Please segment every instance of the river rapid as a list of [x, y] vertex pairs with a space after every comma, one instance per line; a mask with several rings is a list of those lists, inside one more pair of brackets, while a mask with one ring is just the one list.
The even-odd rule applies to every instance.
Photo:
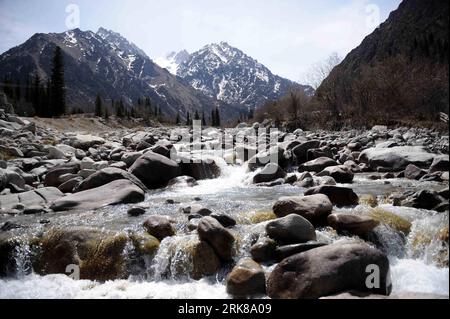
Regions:
[[[222, 270], [214, 276], [195, 281], [184, 275], [186, 268], [190, 267], [189, 254], [183, 251], [184, 244], [195, 238], [184, 227], [186, 217], [179, 211], [180, 207], [199, 202], [213, 211], [227, 214], [237, 221], [238, 225], [231, 230], [237, 241], [235, 261], [248, 254], [249, 248], [259, 237], [264, 236], [265, 216], [269, 214], [275, 201], [282, 196], [302, 195], [305, 189], [289, 185], [270, 187], [259, 187], [248, 182], [256, 172], [248, 173], [245, 166], [229, 166], [222, 160], [218, 160], [222, 173], [218, 179], [199, 181], [199, 186], [152, 191], [146, 195], [145, 206], [150, 214], [168, 215], [177, 220], [177, 235], [163, 240], [156, 255], [138, 268], [128, 279], [103, 282], [84, 280], [74, 280], [64, 274], [40, 276], [32, 272], [30, 258], [32, 253], [26, 244], [16, 251], [17, 270], [8, 277], [0, 280], [0, 298], [90, 298], [121, 298], [213, 299], [232, 298], [226, 293], [225, 281], [227, 269]], [[393, 294], [410, 293], [426, 293], [449, 297], [448, 243], [436, 239], [439, 233], [448, 228], [448, 212], [443, 213], [404, 207], [395, 207], [385, 199], [392, 193], [407, 190], [434, 189], [439, 190], [449, 185], [436, 182], [420, 182], [403, 179], [381, 180], [370, 180], [367, 174], [355, 174], [354, 183], [341, 186], [351, 187], [359, 196], [372, 195], [378, 199], [379, 207], [394, 214], [411, 223], [409, 235], [404, 238], [383, 223], [374, 230], [378, 234], [379, 246], [388, 256], [390, 262]], [[126, 212], [130, 205], [118, 205], [82, 213], [50, 213], [44, 217], [52, 221], [52, 227], [86, 226], [118, 231], [132, 231], [140, 227], [147, 216], [130, 219]], [[317, 228], [318, 241], [331, 243], [342, 240], [362, 241], [357, 237], [340, 236], [328, 228]], [[23, 225], [32, 225], [26, 232], [39, 233], [44, 225], [37, 227], [33, 217], [21, 216], [16, 219]], [[333, 212], [359, 213], [371, 210], [370, 204], [362, 202], [359, 206], [351, 208], [334, 208]], [[266, 272], [270, 272], [274, 265], [263, 265]], [[173, 200], [175, 204], [167, 204], [168, 199]]]

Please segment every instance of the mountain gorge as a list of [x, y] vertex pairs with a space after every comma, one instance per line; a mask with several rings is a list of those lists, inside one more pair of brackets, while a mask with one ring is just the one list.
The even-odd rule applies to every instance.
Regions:
[[97, 33], [76, 29], [62, 33], [36, 34], [23, 44], [11, 49], [0, 56], [0, 76], [20, 80], [23, 84], [29, 76], [37, 73], [44, 81], [48, 79], [51, 69], [51, 60], [56, 46], [61, 47], [64, 56], [67, 103], [71, 108], [81, 108], [88, 111], [92, 108], [97, 93], [101, 94], [106, 101], [123, 99], [125, 105], [132, 105], [140, 97], [149, 96], [153, 105], [159, 105], [165, 115], [174, 116], [180, 111], [182, 118], [186, 112], [204, 111], [207, 115], [216, 106], [220, 107], [225, 118], [237, 117], [240, 111], [238, 106], [230, 106], [220, 101], [211, 98], [196, 90], [153, 62], [144, 52], [119, 34], [105, 29], [100, 28]]
[[449, 113], [448, 59], [449, 55], [449, 2], [438, 0], [423, 1], [419, 0], [404, 0], [398, 9], [392, 12], [386, 22], [382, 23], [373, 33], [365, 38], [360, 46], [351, 51], [341, 64], [336, 67], [318, 89], [316, 96], [317, 107], [322, 107], [331, 116], [323, 121], [341, 122], [337, 128], [346, 121], [354, 125], [366, 123], [395, 123], [406, 120], [425, 121], [439, 121], [439, 112]]
[[195, 53], [189, 54], [184, 50], [178, 53], [171, 53], [164, 59], [156, 60], [159, 65], [166, 68], [196, 89], [202, 92], [207, 96], [231, 104], [243, 105], [248, 108], [255, 108], [271, 100], [276, 100], [282, 97], [291, 90], [302, 90], [309, 96], [314, 95], [314, 90], [309, 86], [305, 86], [273, 74], [269, 69], [240, 50], [224, 42], [207, 45]]

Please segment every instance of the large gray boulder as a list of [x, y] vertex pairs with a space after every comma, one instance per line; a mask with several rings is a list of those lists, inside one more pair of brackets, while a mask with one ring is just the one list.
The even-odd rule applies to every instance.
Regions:
[[424, 147], [418, 146], [396, 146], [398, 147], [386, 148], [372, 148], [364, 150], [360, 155], [359, 162], [368, 164], [371, 169], [376, 169], [379, 167], [391, 169], [395, 171], [400, 171], [406, 168], [409, 164], [413, 164], [421, 168], [429, 168], [433, 161], [436, 155], [426, 151]]
[[303, 143], [293, 148], [292, 151], [296, 158], [298, 164], [302, 164], [308, 161], [308, 157], [307, 154], [310, 149], [315, 149], [319, 147], [320, 145], [320, 141], [316, 140], [312, 140]]
[[214, 250], [221, 260], [226, 261], [231, 261], [232, 259], [234, 242], [235, 240], [232, 234], [225, 228], [215, 219], [211, 217], [205, 217], [200, 220], [197, 229], [200, 240], [203, 240], [210, 244]]
[[359, 201], [358, 195], [350, 188], [334, 186], [326, 185], [322, 185], [324, 186], [315, 187], [308, 189], [305, 193], [305, 195], [323, 194], [327, 196], [334, 205], [339, 206], [351, 206], [358, 205]]
[[173, 226], [174, 222], [171, 218], [167, 216], [153, 215], [146, 219], [143, 225], [149, 234], [155, 237], [160, 241], [167, 237], [175, 235], [175, 227]]
[[80, 150], [88, 151], [89, 149], [90, 148], [95, 146], [104, 144], [106, 141], [102, 138], [97, 136], [89, 135], [85, 135], [79, 134], [69, 138], [67, 144], [77, 149], [82, 149]]
[[144, 191], [133, 183], [128, 180], [117, 180], [97, 188], [92, 189], [73, 194], [60, 198], [53, 203], [50, 208], [56, 211], [83, 210], [97, 209], [109, 205], [135, 203], [142, 202], [145, 198]]
[[265, 276], [263, 268], [260, 265], [250, 258], [244, 258], [240, 260], [227, 277], [226, 285], [227, 292], [231, 295], [235, 297], [248, 297], [262, 295], [265, 293]]
[[26, 207], [37, 206], [46, 207], [54, 201], [64, 196], [62, 192], [56, 188], [52, 187], [46, 187], [22, 193], [6, 195], [0, 196], [0, 208], [8, 210], [12, 209], [19, 204]]
[[166, 186], [169, 181], [176, 177], [182, 175], [180, 167], [176, 162], [161, 155], [153, 152], [147, 152], [134, 162], [129, 171], [142, 181], [147, 188], [151, 189], [155, 189]]
[[60, 180], [60, 176], [67, 174], [77, 174], [80, 169], [80, 165], [75, 163], [67, 163], [69, 164], [64, 164], [56, 166], [49, 170], [46, 174], [44, 180], [44, 184], [45, 186], [56, 187], [60, 186], [63, 182]]
[[433, 161], [429, 169], [429, 172], [432, 173], [440, 171], [444, 171], [448, 172], [450, 167], [449, 160], [449, 156], [447, 155], [443, 155], [441, 156], [437, 156]]
[[404, 177], [408, 179], [414, 180], [418, 180], [420, 179], [427, 174], [425, 170], [423, 170], [416, 166], [412, 164], [411, 164], [407, 166], [404, 172]]
[[324, 170], [317, 174], [317, 176], [329, 176], [333, 178], [337, 183], [352, 183], [354, 178], [354, 174], [350, 168], [344, 165], [340, 165], [336, 166], [331, 166], [324, 169]]
[[274, 220], [270, 222], [266, 225], [266, 232], [269, 237], [277, 241], [285, 244], [289, 244], [304, 243], [312, 240], [316, 240], [316, 235], [314, 227], [308, 220], [296, 214], [292, 214], [285, 217]]
[[333, 205], [327, 196], [322, 194], [316, 194], [318, 195], [304, 196], [298, 196], [282, 197], [274, 204], [273, 209], [274, 212], [277, 217], [284, 217], [294, 213], [305, 218], [316, 226], [325, 224], [328, 216], [332, 213]]
[[121, 169], [109, 167], [96, 172], [89, 176], [82, 182], [77, 186], [74, 192], [78, 192], [87, 190], [99, 187], [109, 183], [116, 180], [126, 179], [130, 181], [145, 191], [148, 189], [146, 187], [137, 177], [130, 173]]
[[88, 228], [66, 228], [62, 229], [52, 229], [45, 233], [40, 241], [40, 248], [34, 268], [37, 273], [42, 275], [57, 274], [67, 274], [66, 270], [68, 265], [75, 265], [79, 266], [80, 274], [80, 279], [85, 279], [103, 281], [119, 279], [123, 278], [126, 274], [126, 259], [124, 250], [128, 240], [127, 236], [122, 233], [116, 233]]
[[[384, 253], [366, 244], [350, 242], [338, 243], [314, 249], [290, 257], [279, 263], [269, 276], [267, 285], [269, 297], [276, 299], [315, 299], [351, 290], [366, 292], [370, 292], [374, 294], [389, 295], [392, 289], [389, 272], [389, 261]], [[371, 274], [374, 274], [375, 280], [370, 279]], [[377, 275], [379, 275], [379, 283], [376, 279]]]
[[253, 177], [253, 183], [255, 184], [264, 183], [268, 183], [275, 180], [282, 178], [285, 178], [287, 174], [286, 173], [278, 164], [273, 163], [269, 163], [259, 172]]
[[352, 214], [333, 214], [328, 217], [328, 224], [334, 229], [340, 232], [347, 232], [354, 235], [363, 236], [367, 235], [372, 230], [379, 225], [379, 222], [368, 216], [364, 216]]
[[221, 173], [221, 171], [219, 167], [214, 160], [205, 158], [189, 157], [180, 156], [176, 156], [176, 160], [180, 167], [182, 175], [190, 176], [197, 180], [213, 179], [219, 177]]
[[305, 163], [300, 166], [299, 170], [303, 171], [314, 172], [320, 172], [326, 168], [332, 166], [338, 166], [338, 163], [334, 160], [330, 158], [326, 157], [320, 157], [318, 158], [313, 160]]

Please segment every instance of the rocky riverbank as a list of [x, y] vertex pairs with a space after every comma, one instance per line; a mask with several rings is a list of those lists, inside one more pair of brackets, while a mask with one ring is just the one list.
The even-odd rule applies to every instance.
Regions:
[[[68, 274], [68, 266], [78, 266], [80, 279], [104, 283], [111, 280], [143, 280], [150, 283], [180, 280], [220, 285], [233, 297], [318, 298], [348, 293], [373, 297], [390, 296], [395, 299], [407, 292], [422, 297], [425, 290], [399, 291], [395, 281], [403, 275], [389, 268], [399, 260], [419, 260], [445, 274], [438, 281], [448, 286], [448, 181], [449, 175], [448, 136], [428, 129], [375, 127], [368, 131], [318, 132], [295, 131], [291, 133], [271, 131], [269, 123], [239, 126], [233, 130], [205, 129], [199, 138], [193, 130], [169, 127], [113, 130], [104, 132], [64, 132], [38, 126], [0, 110], [0, 267], [0, 288], [15, 280], [16, 294], [20, 295], [20, 282], [26, 283], [26, 276]], [[373, 265], [378, 266], [375, 286], [366, 284]], [[239, 134], [246, 136], [240, 142]]]

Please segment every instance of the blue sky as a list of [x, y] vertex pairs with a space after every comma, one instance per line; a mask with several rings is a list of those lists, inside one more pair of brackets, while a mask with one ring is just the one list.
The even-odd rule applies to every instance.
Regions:
[[101, 26], [118, 32], [140, 47], [152, 58], [162, 56], [171, 51], [187, 49], [190, 53], [210, 43], [224, 41], [237, 47], [267, 66], [275, 73], [297, 81], [302, 80], [310, 66], [334, 52], [344, 56], [374, 30], [377, 24], [385, 21], [390, 12], [398, 7], [400, 0], [319, 0], [312, 1], [294, 0], [229, 0], [225, 1], [207, 0], [94, 0], [0, 0], [0, 53], [22, 43], [37, 32], [61, 32], [67, 30], [66, 20], [68, 15], [65, 10], [69, 4], [76, 4], [80, 11], [80, 29], [95, 31]]

